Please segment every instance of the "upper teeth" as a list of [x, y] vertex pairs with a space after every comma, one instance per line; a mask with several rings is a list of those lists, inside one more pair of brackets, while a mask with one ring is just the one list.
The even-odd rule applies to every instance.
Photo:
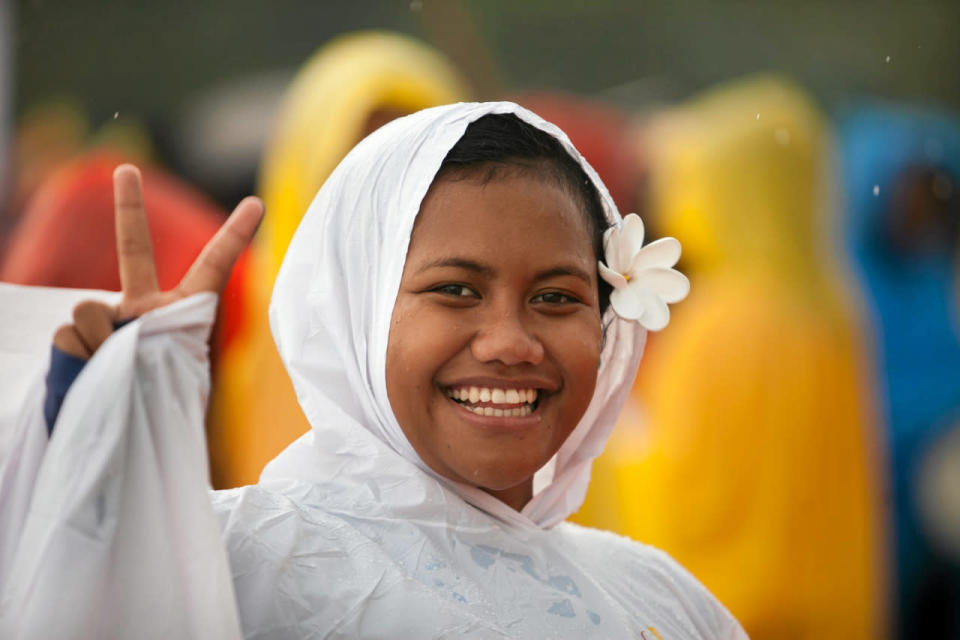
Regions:
[[452, 398], [470, 403], [485, 402], [496, 404], [505, 404], [532, 403], [537, 400], [537, 389], [511, 389], [493, 388], [470, 386], [470, 387], [449, 388], [446, 393]]

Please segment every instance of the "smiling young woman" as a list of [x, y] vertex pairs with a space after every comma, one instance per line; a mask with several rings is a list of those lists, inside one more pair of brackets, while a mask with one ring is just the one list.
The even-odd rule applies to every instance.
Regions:
[[519, 512], [532, 498], [534, 473], [548, 462], [580, 421], [594, 393], [602, 343], [601, 298], [605, 307], [609, 287], [597, 277], [600, 242], [605, 224], [598, 194], [586, 174], [554, 138], [508, 115], [481, 117], [448, 153], [422, 203], [415, 222], [392, 319], [386, 365], [386, 380], [391, 405], [404, 434], [425, 464], [445, 478], [481, 488]]
[[435, 181], [422, 205], [412, 236], [391, 326], [386, 373], [390, 403], [407, 438], [426, 464], [446, 478], [480, 487], [519, 511], [532, 496], [532, 475], [552, 457], [582, 417], [594, 392], [601, 347], [601, 321], [594, 251], [588, 224], [578, 199], [551, 179], [524, 169], [484, 183], [477, 176]]

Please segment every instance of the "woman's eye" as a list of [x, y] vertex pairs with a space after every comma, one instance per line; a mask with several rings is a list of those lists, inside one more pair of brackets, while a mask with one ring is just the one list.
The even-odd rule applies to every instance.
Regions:
[[532, 299], [533, 303], [541, 302], [558, 305], [575, 303], [579, 303], [579, 300], [569, 295], [557, 292], [548, 292], [546, 293], [539, 294]]
[[454, 284], [446, 284], [434, 288], [433, 291], [446, 295], [458, 297], [477, 297], [476, 293], [467, 286]]

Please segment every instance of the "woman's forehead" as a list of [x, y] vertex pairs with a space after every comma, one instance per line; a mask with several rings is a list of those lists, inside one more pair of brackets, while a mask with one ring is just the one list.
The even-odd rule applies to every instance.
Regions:
[[[567, 183], [549, 162], [541, 159], [511, 159], [509, 163], [489, 163], [471, 166], [448, 168], [439, 172], [431, 184], [421, 204], [420, 210], [414, 221], [414, 227], [420, 223], [423, 211], [429, 200], [438, 200], [437, 192], [442, 192], [442, 198], [446, 200], [463, 196], [468, 199], [474, 199], [477, 193], [482, 193], [488, 186], [493, 185], [489, 190], [520, 201], [534, 194], [543, 199], [545, 206], [557, 200], [563, 200], [563, 211], [576, 210], [584, 220], [588, 219], [587, 207], [580, 194]], [[506, 216], [513, 210], [509, 207], [503, 211]], [[530, 189], [533, 184], [543, 188]], [[458, 183], [462, 188], [450, 186]]]
[[593, 246], [590, 228], [578, 199], [554, 181], [534, 174], [516, 172], [485, 181], [471, 179], [442, 178], [434, 183], [423, 202], [412, 235], [407, 259], [419, 263], [433, 262], [440, 256], [475, 254], [500, 259], [512, 253], [523, 253], [528, 257], [565, 256], [593, 261]]

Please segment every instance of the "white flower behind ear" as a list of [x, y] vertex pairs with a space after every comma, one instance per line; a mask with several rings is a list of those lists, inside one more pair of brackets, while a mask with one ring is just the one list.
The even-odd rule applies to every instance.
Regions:
[[614, 310], [621, 318], [638, 322], [649, 331], [658, 331], [668, 324], [670, 317], [668, 303], [675, 303], [684, 299], [689, 292], [689, 280], [680, 272], [672, 268], [677, 262], [681, 253], [680, 244], [675, 238], [666, 237], [642, 247], [645, 231], [641, 218], [635, 212], [625, 216], [619, 227], [611, 227], [604, 234], [604, 249], [606, 264], [602, 261], [597, 262], [600, 276], [614, 288], [609, 300]]

